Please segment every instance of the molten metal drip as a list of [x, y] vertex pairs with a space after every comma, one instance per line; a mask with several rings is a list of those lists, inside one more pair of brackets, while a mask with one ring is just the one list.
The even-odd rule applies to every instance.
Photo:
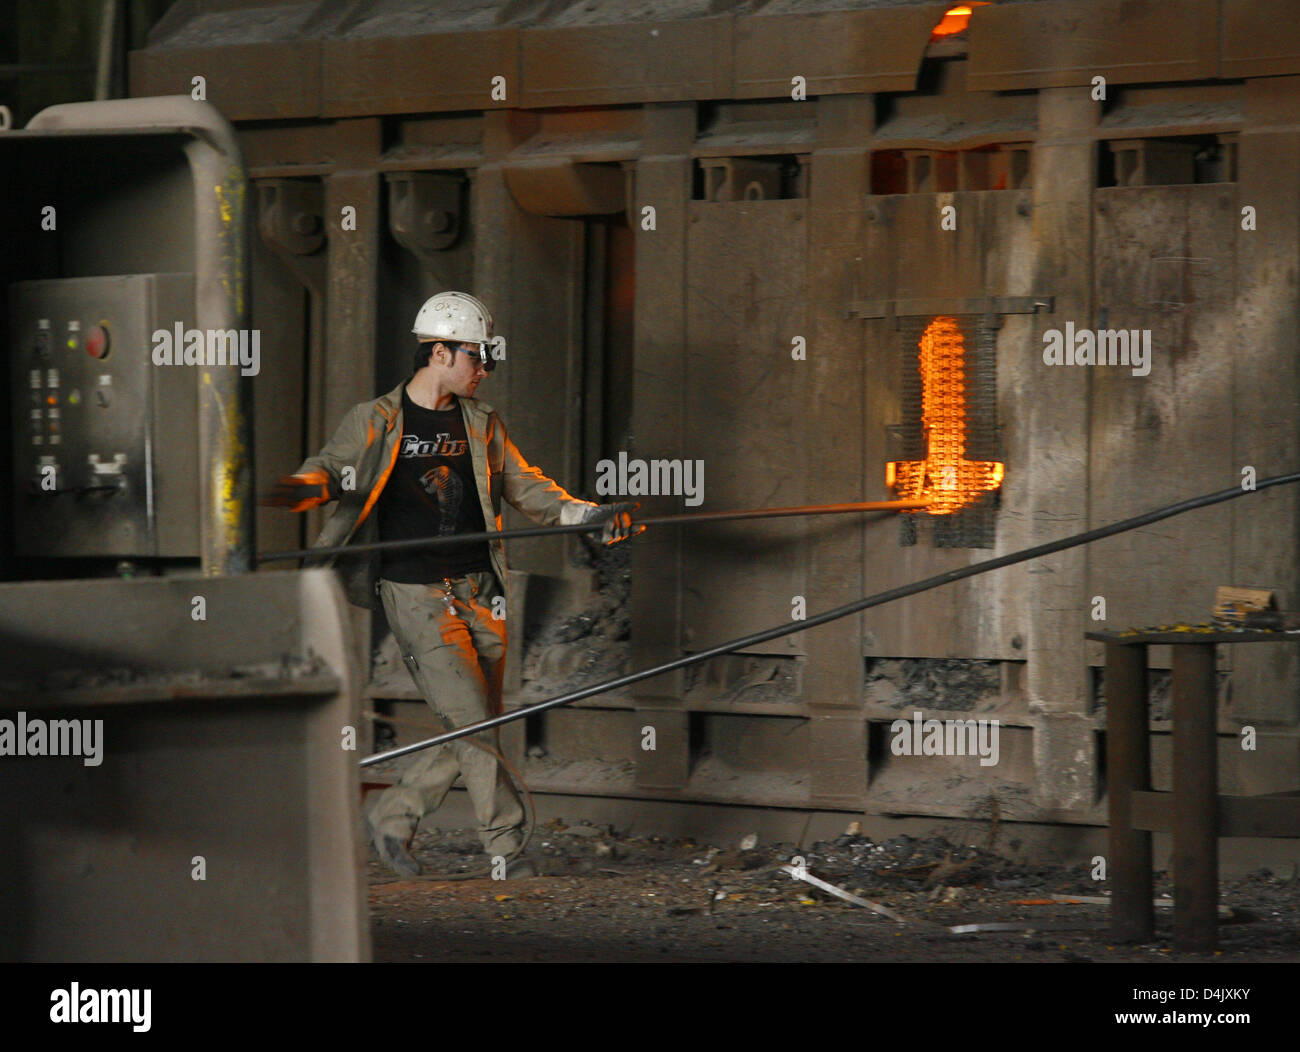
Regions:
[[889, 462], [886, 481], [902, 499], [930, 499], [930, 514], [953, 514], [970, 504], [984, 492], [999, 488], [1005, 469], [1000, 462], [966, 460], [966, 402], [964, 338], [953, 317], [937, 317], [927, 326], [919, 341], [918, 365], [922, 380], [922, 423], [926, 434], [927, 453], [924, 460]]

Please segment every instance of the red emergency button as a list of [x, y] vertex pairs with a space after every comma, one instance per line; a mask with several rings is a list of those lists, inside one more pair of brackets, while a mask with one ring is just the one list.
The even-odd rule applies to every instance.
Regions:
[[87, 332], [84, 342], [85, 349], [90, 356], [99, 359], [107, 358], [110, 348], [110, 337], [107, 328], [101, 325], [95, 325]]

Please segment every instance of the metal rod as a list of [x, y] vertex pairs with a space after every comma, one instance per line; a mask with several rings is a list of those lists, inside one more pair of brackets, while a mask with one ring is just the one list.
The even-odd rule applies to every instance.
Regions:
[[887, 590], [813, 616], [804, 621], [785, 624], [720, 644], [707, 650], [584, 688], [415, 743], [362, 759], [361, 766], [368, 766], [452, 741], [546, 710], [622, 687], [744, 648], [815, 627], [854, 613], [970, 577], [1072, 548], [1160, 521], [1189, 511], [1219, 503], [1274, 486], [1300, 481], [1300, 472], [1257, 481], [1254, 490], [1235, 487], [1187, 500], [1106, 526], [942, 573], [921, 581]]
[[[597, 522], [556, 526], [534, 527], [505, 531], [487, 531], [446, 536], [439, 536], [262, 553], [258, 558], [260, 562], [319, 557], [379, 550], [399, 550], [487, 540], [508, 540], [604, 530], [604, 523]], [[816, 505], [735, 511], [697, 512], [641, 517], [633, 519], [633, 525], [655, 525], [849, 513], [883, 511], [913, 511], [926, 509], [930, 502], [926, 500], [899, 500], [840, 504]]]
[[114, 68], [115, 50], [117, 35], [119, 0], [102, 0], [99, 33], [99, 44], [96, 70], [94, 99], [99, 100], [107, 100], [111, 93]]

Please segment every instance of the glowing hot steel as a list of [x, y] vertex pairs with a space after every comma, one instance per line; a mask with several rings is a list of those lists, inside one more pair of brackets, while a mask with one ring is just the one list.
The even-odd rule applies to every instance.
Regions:
[[930, 499], [930, 514], [953, 514], [970, 504], [983, 493], [999, 488], [1005, 469], [1000, 462], [966, 460], [966, 412], [965, 349], [962, 335], [953, 317], [937, 317], [927, 326], [919, 341], [919, 368], [922, 380], [922, 422], [926, 436], [927, 452], [925, 460], [889, 462], [886, 481], [902, 499]]
[[954, 6], [948, 10], [932, 32], [931, 39], [933, 41], [964, 32], [967, 28], [974, 6], [987, 6], [990, 0], [973, 0], [972, 3]]

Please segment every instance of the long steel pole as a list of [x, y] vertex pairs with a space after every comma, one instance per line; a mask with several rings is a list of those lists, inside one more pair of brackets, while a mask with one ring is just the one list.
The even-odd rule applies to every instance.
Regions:
[[1163, 520], [1199, 508], [1219, 503], [1274, 486], [1300, 481], [1300, 472], [1257, 481], [1253, 490], [1235, 487], [1187, 500], [1112, 524], [950, 571], [916, 582], [878, 593], [800, 621], [751, 634], [646, 670], [632, 673], [445, 733], [429, 739], [362, 759], [359, 764], [365, 767], [449, 742], [546, 710], [625, 686], [744, 648], [815, 627], [854, 613], [963, 579], [1072, 548]]
[[[409, 549], [487, 540], [507, 540], [586, 532], [599, 532], [605, 527], [602, 522], [526, 528], [506, 531], [491, 531], [376, 542], [263, 553], [258, 557], [260, 562], [323, 557], [368, 551]], [[767, 518], [872, 512], [924, 510], [931, 502], [924, 500], [887, 501], [816, 505], [732, 511], [694, 512], [633, 518], [633, 526], [728, 521]]]

